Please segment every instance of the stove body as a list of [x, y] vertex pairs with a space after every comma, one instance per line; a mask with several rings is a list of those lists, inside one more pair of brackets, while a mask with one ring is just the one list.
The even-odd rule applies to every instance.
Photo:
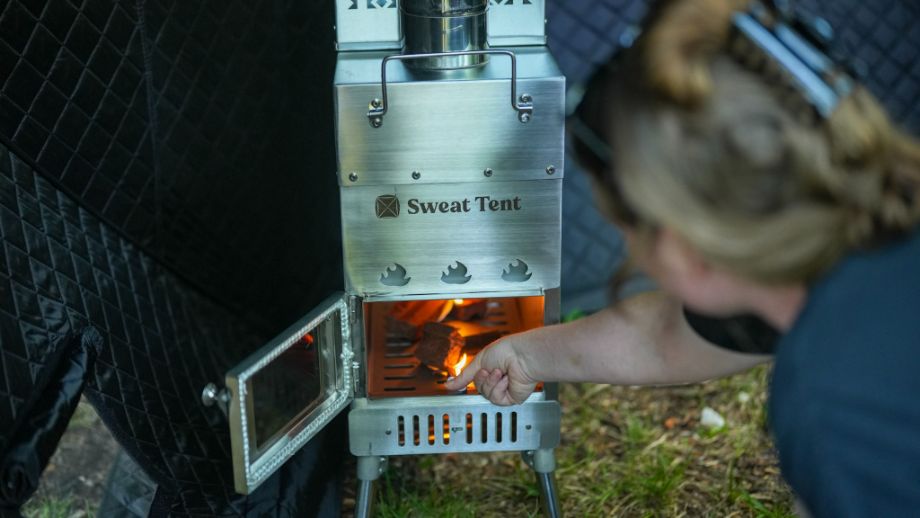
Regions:
[[[346, 281], [346, 291], [362, 299], [366, 318], [380, 302], [415, 300], [490, 299], [493, 323], [504, 323], [504, 333], [559, 322], [560, 228], [564, 135], [564, 79], [544, 45], [542, 2], [486, 6], [484, 1], [441, 2], [442, 12], [432, 11], [430, 2], [405, 2], [401, 9], [338, 10], [339, 55], [334, 90]], [[413, 345], [380, 339], [386, 329], [364, 320], [364, 351], [356, 351], [362, 376], [349, 417], [351, 452], [360, 457], [424, 453], [551, 449], [559, 442], [559, 407], [551, 384], [520, 406], [500, 409], [474, 393], [433, 395], [430, 380], [413, 380]], [[392, 27], [401, 24], [404, 38], [358, 31], [353, 26]], [[366, 380], [384, 378], [402, 382], [383, 393], [369, 394]], [[519, 310], [526, 300], [539, 308], [539, 322], [534, 322], [534, 310]], [[525, 315], [530, 321], [507, 324], [509, 318]], [[370, 361], [378, 357], [404, 362]]]
[[[436, 321], [473, 300], [487, 309], [466, 325], [508, 334], [559, 322], [565, 80], [545, 46], [543, 0], [488, 2], [484, 0], [354, 0], [337, 0], [338, 58], [334, 90], [346, 292], [304, 318], [226, 375], [234, 452], [238, 452], [237, 489], [246, 493], [259, 484], [332, 418], [347, 407], [351, 450], [358, 458], [358, 517], [370, 514], [372, 482], [381, 474], [386, 456], [457, 452], [520, 451], [537, 473], [547, 514], [559, 515], [551, 476], [560, 433], [560, 411], [555, 384], [544, 384], [521, 405], [503, 408], [491, 404], [472, 388], [453, 394], [442, 387], [448, 373], [427, 369], [415, 356], [416, 340], [394, 337], [387, 323], [398, 307], [411, 310], [413, 304], [444, 309], [426, 320]], [[304, 387], [302, 401], [290, 401], [291, 388], [283, 388], [284, 372], [294, 372]]]

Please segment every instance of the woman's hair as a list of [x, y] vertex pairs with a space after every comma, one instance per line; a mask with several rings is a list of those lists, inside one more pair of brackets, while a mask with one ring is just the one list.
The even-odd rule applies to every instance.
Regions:
[[626, 54], [617, 70], [604, 75], [588, 100], [594, 125], [613, 150], [614, 164], [599, 178], [615, 203], [627, 205], [616, 212], [635, 216], [625, 223], [640, 230], [665, 226], [676, 232], [713, 264], [763, 283], [811, 282], [849, 251], [877, 244], [910, 231], [920, 222], [920, 146], [894, 127], [880, 105], [864, 87], [856, 85], [827, 119], [818, 117], [802, 95], [780, 80], [776, 71], [728, 48], [732, 43], [732, 15], [747, 4], [737, 0], [672, 0], [659, 4], [642, 36]]

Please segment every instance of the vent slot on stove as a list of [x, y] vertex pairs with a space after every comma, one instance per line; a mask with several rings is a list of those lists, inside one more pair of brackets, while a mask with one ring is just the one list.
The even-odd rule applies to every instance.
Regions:
[[[464, 427], [451, 429], [451, 414], [432, 414], [404, 416], [397, 416], [397, 442], [400, 447], [414, 449], [413, 447], [434, 447], [451, 444], [451, 440], [455, 437], [463, 443], [474, 446], [489, 444], [516, 443], [518, 439], [518, 412], [497, 412], [466, 413], [457, 416]], [[407, 421], [410, 427], [406, 428]]]
[[442, 417], [442, 427], [443, 441], [445, 445], [450, 445], [450, 436], [451, 432], [449, 415], [445, 413]]

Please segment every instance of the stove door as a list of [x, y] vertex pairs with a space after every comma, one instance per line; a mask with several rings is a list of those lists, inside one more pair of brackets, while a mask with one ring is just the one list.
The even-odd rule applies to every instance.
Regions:
[[332, 297], [226, 374], [225, 382], [230, 393], [229, 414], [236, 491], [248, 495], [289, 459], [354, 399], [352, 328], [355, 324], [356, 298], [339, 294]]

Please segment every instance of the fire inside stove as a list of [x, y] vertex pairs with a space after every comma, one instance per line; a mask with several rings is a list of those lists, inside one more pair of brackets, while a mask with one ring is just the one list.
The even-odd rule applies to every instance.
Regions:
[[[365, 305], [366, 339], [368, 366], [367, 394], [371, 398], [406, 396], [440, 396], [459, 393], [447, 391], [443, 385], [449, 377], [457, 375], [482, 349], [503, 336], [542, 326], [544, 318], [544, 298], [530, 297], [471, 299], [450, 299], [369, 303]], [[475, 393], [474, 387], [470, 386], [461, 393]]]

